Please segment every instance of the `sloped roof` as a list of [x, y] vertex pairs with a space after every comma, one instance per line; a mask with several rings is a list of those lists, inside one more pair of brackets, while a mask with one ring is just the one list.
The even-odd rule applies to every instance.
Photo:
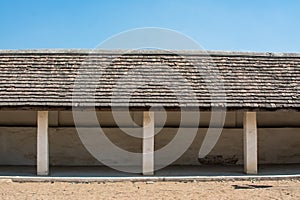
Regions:
[[192, 108], [198, 107], [206, 111], [214, 107], [225, 107], [231, 110], [300, 110], [300, 54], [286, 53], [267, 53], [199, 51], [174, 51], [170, 52], [151, 50], [132, 51], [76, 50], [0, 50], [0, 109], [72, 109], [72, 106], [84, 109], [95, 105], [96, 109], [110, 109], [111, 105], [121, 108], [127, 105], [128, 100], [131, 109], [147, 109], [152, 106], [163, 106], [167, 109]]

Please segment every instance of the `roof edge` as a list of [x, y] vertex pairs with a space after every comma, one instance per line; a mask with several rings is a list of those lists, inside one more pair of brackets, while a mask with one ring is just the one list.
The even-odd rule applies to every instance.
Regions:
[[132, 54], [145, 54], [154, 55], [152, 54], [163, 55], [176, 54], [183, 55], [208, 56], [206, 55], [213, 56], [230, 56], [234, 57], [236, 56], [241, 57], [245, 56], [246, 57], [300, 57], [300, 53], [268, 52], [261, 52], [239, 51], [231, 51], [209, 50], [208, 51], [202, 50], [140, 50], [112, 49], [114, 50], [106, 49], [36, 49], [14, 50], [8, 50], [0, 49], [0, 54], [88, 54], [105, 54], [109, 55]]

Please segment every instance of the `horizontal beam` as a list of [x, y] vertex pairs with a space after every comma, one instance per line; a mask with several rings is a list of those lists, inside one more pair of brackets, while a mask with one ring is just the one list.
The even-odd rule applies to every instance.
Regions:
[[[149, 106], [130, 106], [129, 108], [124, 106], [116, 107], [112, 108], [111, 106], [99, 106], [91, 107], [93, 106], [75, 107], [73, 109], [72, 104], [68, 105], [62, 105], [44, 106], [34, 105], [36, 106], [20, 105], [0, 105], [0, 110], [7, 111], [30, 111], [28, 110], [37, 111], [74, 111], [72, 110], [79, 111], [92, 111], [96, 110], [97, 111], [128, 111], [128, 109], [131, 111], [149, 111], [150, 107], [154, 111], [160, 111], [162, 106], [158, 106], [156, 110], [154, 105], [153, 108]], [[227, 106], [225, 111], [241, 111], [245, 112], [249, 111], [256, 112], [262, 111], [281, 112], [300, 112], [300, 107], [262, 107], [258, 108], [254, 107], [233, 107]], [[193, 107], [163, 106], [166, 111], [182, 111], [180, 110], [189, 111], [212, 111], [212, 106], [207, 106]], [[218, 108], [214, 107], [214, 111], [218, 111]], [[219, 108], [219, 110], [223, 111], [224, 107]]]

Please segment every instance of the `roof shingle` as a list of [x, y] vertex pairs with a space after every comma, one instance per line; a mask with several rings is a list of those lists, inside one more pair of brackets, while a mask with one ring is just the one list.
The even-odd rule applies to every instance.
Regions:
[[113, 51], [65, 50], [7, 51], [1, 50], [0, 55], [0, 109], [24, 109], [28, 108], [41, 109], [71, 109], [73, 105], [84, 109], [93, 105], [98, 109], [110, 108], [111, 106], [124, 107], [130, 99], [129, 105], [133, 109], [144, 109], [153, 106], [163, 106], [167, 109], [177, 109], [181, 107], [192, 108], [209, 109], [213, 106], [218, 107], [226, 107], [233, 110], [300, 110], [300, 54], [221, 52], [182, 51], [169, 52], [161, 51]]

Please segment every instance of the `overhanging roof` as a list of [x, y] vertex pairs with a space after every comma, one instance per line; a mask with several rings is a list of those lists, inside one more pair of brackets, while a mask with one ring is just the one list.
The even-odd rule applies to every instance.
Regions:
[[98, 109], [109, 109], [113, 106], [123, 109], [129, 103], [130, 109], [148, 109], [152, 106], [159, 108], [163, 106], [169, 110], [175, 110], [180, 108], [209, 110], [213, 108], [226, 108], [230, 110], [300, 110], [300, 54], [290, 53], [270, 53], [199, 51], [174, 51], [170, 52], [151, 50], [130, 51], [114, 50], [109, 51], [103, 50], [0, 50], [0, 109], [70, 110], [73, 106], [80, 109], [89, 109], [94, 106]]

